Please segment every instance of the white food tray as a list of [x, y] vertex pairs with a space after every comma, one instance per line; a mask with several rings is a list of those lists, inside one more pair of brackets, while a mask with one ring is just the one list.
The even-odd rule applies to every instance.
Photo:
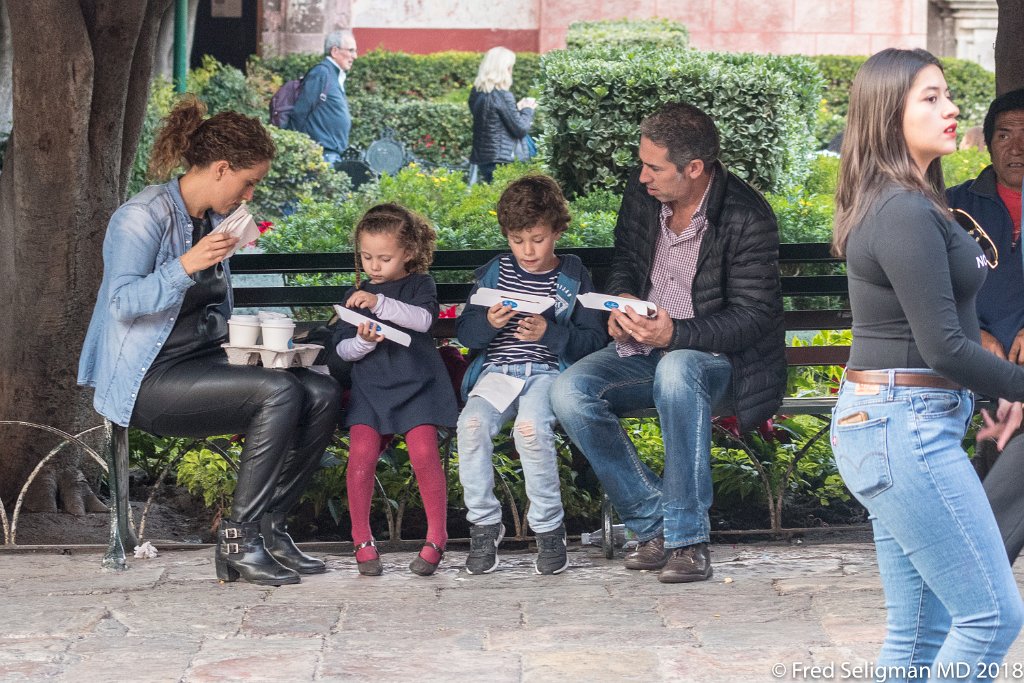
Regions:
[[234, 346], [226, 343], [221, 345], [226, 352], [229, 364], [240, 365], [262, 365], [268, 368], [310, 367], [319, 353], [324, 347], [316, 344], [295, 344], [292, 349], [281, 351], [269, 349], [262, 345], [244, 346]]

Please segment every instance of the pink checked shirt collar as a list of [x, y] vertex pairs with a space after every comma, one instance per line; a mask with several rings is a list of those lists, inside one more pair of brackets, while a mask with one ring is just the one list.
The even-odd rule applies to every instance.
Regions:
[[[702, 238], [707, 226], [707, 203], [709, 193], [715, 174], [713, 170], [698, 207], [685, 229], [677, 236], [669, 227], [673, 212], [669, 204], [662, 203], [659, 216], [659, 235], [650, 277], [651, 287], [645, 298], [665, 309], [672, 319], [688, 319], [694, 317], [692, 297], [692, 284], [695, 276]], [[654, 347], [631, 340], [616, 343], [616, 350], [620, 358], [635, 355], [649, 355]]]

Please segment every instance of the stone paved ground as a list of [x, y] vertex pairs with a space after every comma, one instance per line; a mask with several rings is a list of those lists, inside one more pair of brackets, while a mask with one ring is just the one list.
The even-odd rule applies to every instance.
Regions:
[[[153, 560], [135, 560], [124, 574], [100, 570], [98, 555], [0, 554], [0, 681], [44, 680], [89, 681], [484, 681], [491, 683], [530, 681], [773, 681], [773, 666], [785, 670], [781, 680], [813, 680], [799, 673], [812, 665], [834, 666], [835, 674], [817, 680], [845, 680], [842, 667], [866, 666], [875, 655], [884, 631], [884, 606], [871, 544], [791, 544], [714, 545], [715, 576], [707, 584], [659, 585], [654, 574], [624, 570], [620, 559], [605, 560], [598, 549], [572, 547], [570, 571], [560, 577], [535, 576], [530, 552], [506, 553], [496, 574], [474, 577], [458, 570], [466, 553], [450, 552], [438, 575], [423, 579], [406, 571], [413, 552], [385, 553], [385, 575], [379, 578], [359, 577], [351, 555], [328, 555], [329, 573], [304, 579], [298, 587], [262, 588], [242, 583], [220, 585], [214, 578], [211, 549], [165, 552]], [[1010, 652], [1008, 663], [1024, 663], [1023, 638]]]

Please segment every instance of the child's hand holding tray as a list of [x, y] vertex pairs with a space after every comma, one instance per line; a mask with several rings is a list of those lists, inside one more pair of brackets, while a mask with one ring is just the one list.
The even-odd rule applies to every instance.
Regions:
[[539, 314], [554, 305], [555, 301], [550, 297], [514, 292], [510, 292], [491, 288], [481, 287], [473, 294], [468, 303], [489, 308], [497, 303], [506, 305], [518, 312]]
[[386, 338], [407, 347], [411, 345], [411, 337], [405, 332], [372, 319], [344, 306], [334, 305], [334, 310], [341, 319], [350, 324], [357, 327], [362, 323], [367, 322], [375, 326], [377, 331]]

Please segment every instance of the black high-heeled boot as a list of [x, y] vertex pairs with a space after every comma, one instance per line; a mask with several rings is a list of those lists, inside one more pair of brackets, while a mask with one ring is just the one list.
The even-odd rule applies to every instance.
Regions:
[[215, 563], [217, 576], [221, 581], [232, 582], [240, 579], [258, 585], [276, 586], [300, 583], [300, 577], [295, 571], [283, 566], [267, 552], [261, 535], [259, 522], [236, 523], [225, 518], [221, 523], [218, 532], [218, 541], [215, 553]]
[[321, 560], [307, 555], [297, 548], [293, 540], [287, 532], [287, 518], [285, 512], [268, 512], [261, 518], [261, 530], [267, 552], [282, 565], [301, 574], [312, 574], [323, 573], [327, 570], [325, 563]]

